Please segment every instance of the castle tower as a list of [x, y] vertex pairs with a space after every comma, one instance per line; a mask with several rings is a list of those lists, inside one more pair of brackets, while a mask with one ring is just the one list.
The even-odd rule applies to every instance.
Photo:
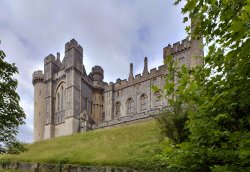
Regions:
[[175, 61], [177, 61], [179, 66], [183, 65], [184, 63], [187, 67], [192, 68], [198, 65], [203, 65], [203, 55], [204, 57], [203, 50], [203, 43], [202, 38], [200, 38], [194, 37], [195, 24], [191, 19], [191, 38], [187, 38], [182, 40], [181, 42], [177, 42], [172, 45], [169, 44], [168, 46], [163, 49], [163, 58], [165, 62], [165, 60], [167, 56], [171, 55]]
[[51, 54], [49, 56], [45, 57], [44, 62], [44, 70], [45, 94], [45, 126], [44, 139], [48, 139], [53, 138], [55, 133], [54, 132], [54, 106], [55, 96], [53, 93], [53, 84], [52, 79], [53, 81], [53, 75], [59, 70], [58, 61], [57, 61], [55, 56]]
[[190, 66], [191, 68], [196, 66], [199, 65], [203, 66], [204, 61], [203, 60], [204, 53], [203, 50], [203, 42], [202, 37], [198, 37], [194, 35], [196, 23], [195, 21], [191, 19], [191, 59]]
[[43, 72], [40, 69], [39, 71], [35, 71], [33, 74], [33, 78], [32, 82], [34, 87], [34, 134], [33, 138], [34, 142], [43, 140], [44, 139], [45, 121], [45, 91], [44, 76]]
[[102, 68], [99, 66], [94, 66], [92, 69], [93, 84], [93, 88], [92, 103], [92, 116], [96, 123], [99, 123], [103, 121], [104, 120], [103, 111], [103, 94], [104, 88], [100, 83], [104, 82], [103, 81], [104, 76], [104, 72]]
[[67, 127], [65, 131], [64, 135], [69, 135], [75, 133], [79, 131], [80, 106], [81, 102], [81, 77], [83, 69], [82, 70], [83, 58], [83, 48], [78, 44], [76, 40], [72, 39], [70, 42], [66, 43], [65, 48], [65, 55], [64, 62], [65, 60], [66, 81], [66, 103], [65, 122]]

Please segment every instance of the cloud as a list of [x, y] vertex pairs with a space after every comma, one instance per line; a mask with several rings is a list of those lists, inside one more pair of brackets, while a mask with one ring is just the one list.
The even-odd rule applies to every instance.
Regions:
[[142, 72], [144, 56], [147, 56], [149, 61], [149, 67], [153, 68], [162, 64], [162, 50], [168, 43], [172, 43], [182, 40], [186, 35], [184, 31], [185, 25], [182, 23], [181, 6], [172, 6], [174, 1], [156, 0], [152, 1], [138, 0], [125, 0], [121, 1], [113, 0], [91, 0], [75, 1], [57, 0], [53, 1], [47, 0], [39, 1], [25, 0], [21, 1], [17, 0], [0, 1], [0, 38], [2, 41], [1, 48], [6, 52], [8, 61], [16, 63], [20, 73], [17, 77], [19, 81], [18, 92], [21, 98], [21, 104], [27, 114], [26, 125], [20, 128], [19, 138], [25, 141], [32, 141], [33, 109], [33, 87], [31, 81], [31, 76], [34, 70], [43, 69], [43, 58], [51, 53], [55, 54], [58, 50], [63, 55], [65, 43], [74, 37], [81, 44], [84, 49], [84, 65], [89, 73], [94, 65], [99, 65], [103, 67], [105, 74], [105, 81], [109, 82], [114, 81], [118, 78], [124, 79], [128, 77], [129, 69], [129, 63], [133, 61], [135, 74]]

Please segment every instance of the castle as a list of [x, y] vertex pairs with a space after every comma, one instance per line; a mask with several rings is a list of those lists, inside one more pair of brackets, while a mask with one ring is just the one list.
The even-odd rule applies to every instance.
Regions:
[[[130, 64], [130, 72], [128, 78], [123, 80], [117, 79], [115, 83], [110, 82], [109, 84], [103, 81], [104, 77], [104, 70], [99, 66], [94, 66], [88, 75], [83, 64], [83, 48], [73, 39], [65, 45], [65, 56], [61, 63], [59, 52], [56, 57], [51, 54], [44, 59], [44, 74], [41, 70], [33, 72], [34, 98], [34, 141], [38, 141], [85, 131], [92, 129], [117, 125], [128, 122], [140, 120], [154, 116], [162, 109], [167, 106], [167, 99], [159, 98], [158, 93], [154, 93], [151, 89], [152, 85], [155, 85], [162, 89], [165, 83], [165, 77], [168, 73], [166, 65], [159, 66], [158, 69], [154, 68], [149, 71], [147, 58], [144, 59], [144, 68], [141, 74], [133, 75], [133, 64]], [[169, 45], [163, 49], [163, 60], [168, 55], [172, 55], [174, 59], [178, 61], [179, 65], [185, 64], [189, 67], [193, 67], [202, 63], [203, 49], [201, 46], [201, 41], [187, 38], [172, 45]]]

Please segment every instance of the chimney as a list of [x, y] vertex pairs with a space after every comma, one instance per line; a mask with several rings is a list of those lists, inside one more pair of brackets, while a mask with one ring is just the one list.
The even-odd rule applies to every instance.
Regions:
[[128, 81], [133, 81], [134, 78], [133, 73], [133, 63], [130, 63], [130, 71]]
[[144, 59], [144, 68], [142, 76], [143, 74], [143, 76], [148, 74], [149, 73], [148, 70], [148, 61], [146, 56]]
[[60, 61], [60, 54], [61, 53], [57, 52], [57, 61]]

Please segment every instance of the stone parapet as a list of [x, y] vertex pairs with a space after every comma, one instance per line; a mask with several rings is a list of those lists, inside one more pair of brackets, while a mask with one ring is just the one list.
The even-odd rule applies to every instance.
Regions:
[[82, 56], [83, 54], [83, 49], [79, 43], [78, 45], [78, 42], [74, 39], [72, 39], [72, 40], [66, 43], [65, 46], [65, 52], [68, 51], [73, 48], [77, 50], [77, 52], [81, 54]]
[[103, 122], [97, 125], [95, 125], [94, 124], [93, 129], [96, 129], [110, 127], [123, 124], [145, 119], [153, 118], [157, 116], [162, 110], [161, 108], [156, 108], [158, 109], [153, 109], [148, 111], [135, 114], [127, 115], [128, 116], [116, 117], [115, 119]]
[[51, 62], [52, 62], [56, 64], [57, 64], [56, 59], [56, 57], [52, 54], [48, 55], [48, 56], [44, 58], [44, 63], [45, 65]]
[[135, 75], [135, 77], [132, 82], [130, 80], [130, 82], [126, 79], [123, 80], [119, 79], [121, 78], [117, 79], [116, 83], [112, 83], [112, 82], [107, 86], [105, 88], [105, 92], [112, 90], [116, 91], [117, 90], [123, 89], [132, 85], [134, 85], [156, 77], [161, 76], [167, 74], [167, 69], [165, 65], [161, 65], [163, 66], [159, 66], [158, 69], [156, 68], [151, 69], [149, 73], [144, 75], [139, 74]]
[[33, 85], [39, 82], [44, 82], [44, 75], [42, 70], [37, 70], [39, 71], [35, 71], [32, 76], [32, 81]]
[[169, 55], [173, 55], [186, 50], [190, 48], [191, 46], [191, 42], [187, 37], [185, 40], [184, 38], [181, 42], [177, 42], [172, 45], [169, 44], [168, 46], [163, 49], [163, 58], [164, 58]]
[[101, 66], [94, 66], [92, 69], [92, 73], [94, 74], [98, 74], [103, 76], [104, 72]]

